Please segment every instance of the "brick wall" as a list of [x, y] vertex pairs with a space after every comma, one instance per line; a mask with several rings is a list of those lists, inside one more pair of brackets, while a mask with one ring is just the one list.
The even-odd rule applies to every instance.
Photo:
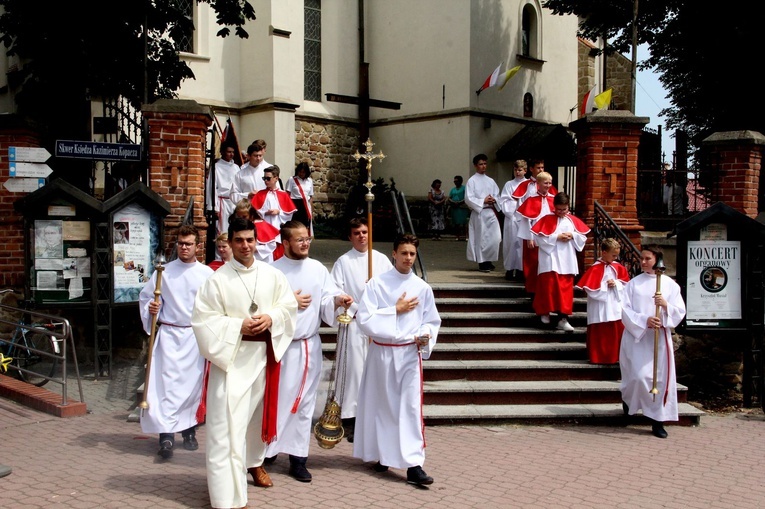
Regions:
[[703, 146], [712, 153], [711, 161], [719, 161], [720, 176], [719, 181], [720, 200], [731, 207], [752, 218], [756, 218], [758, 214], [759, 185], [761, 176], [762, 154], [765, 147], [765, 136], [759, 133], [750, 131], [717, 132], [704, 140]]
[[[207, 136], [207, 131], [213, 120], [209, 110], [192, 101], [161, 100], [143, 108], [143, 112], [149, 126], [149, 187], [169, 202], [171, 206], [171, 212], [165, 219], [165, 232], [164, 245], [172, 247], [177, 229], [180, 225], [192, 199], [194, 204], [193, 223], [200, 231], [200, 241], [205, 242], [207, 223], [204, 213], [205, 152]], [[204, 250], [201, 246], [196, 255], [200, 261], [205, 262]]]
[[[25, 270], [24, 224], [22, 216], [14, 210], [14, 202], [29, 193], [14, 193], [7, 191], [4, 187], [0, 187], [0, 257], [3, 261], [0, 273], [0, 288], [13, 288], [23, 291]], [[0, 124], [0, 183], [9, 180], [9, 170], [8, 147], [40, 147], [40, 139], [33, 128], [15, 118], [3, 120]]]

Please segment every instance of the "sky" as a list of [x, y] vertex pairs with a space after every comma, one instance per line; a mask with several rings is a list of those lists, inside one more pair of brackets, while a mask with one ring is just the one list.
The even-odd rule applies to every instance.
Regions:
[[[662, 149], [668, 162], [672, 162], [672, 153], [675, 149], [675, 139], [671, 137], [674, 133], [666, 130], [663, 117], [659, 117], [659, 111], [670, 106], [670, 102], [666, 97], [666, 91], [660, 82], [657, 74], [651, 71], [644, 71], [638, 70], [637, 74], [636, 95], [636, 116], [650, 117], [650, 121], [646, 127], [656, 130], [660, 124], [662, 128]], [[642, 44], [638, 49], [638, 61], [644, 60], [649, 54], [647, 46]]]

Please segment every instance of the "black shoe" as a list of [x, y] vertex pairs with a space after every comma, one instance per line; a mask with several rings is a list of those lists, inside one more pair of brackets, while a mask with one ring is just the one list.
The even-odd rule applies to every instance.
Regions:
[[342, 420], [342, 424], [344, 432], [344, 436], [349, 443], [354, 443], [355, 425], [355, 418], [347, 418]]
[[629, 408], [626, 402], [622, 401], [622, 405], [623, 413], [626, 417], [627, 416], [629, 415]]
[[514, 276], [513, 271], [507, 270], [505, 274], [504, 278], [509, 281], [513, 281], [514, 280]]
[[494, 264], [490, 262], [487, 262], [487, 264], [488, 268], [492, 271], [496, 268]]
[[195, 436], [190, 434], [183, 437], [183, 445], [184, 449], [191, 451], [198, 450], [199, 447], [198, 442]]
[[654, 422], [652, 426], [652, 434], [658, 438], [667, 439], [668, 435], [661, 422]]
[[290, 455], [290, 460], [289, 475], [301, 482], [312, 482], [312, 476], [305, 466], [307, 458], [303, 457], [299, 457]]
[[372, 467], [375, 472], [382, 473], [388, 471], [389, 467], [384, 465], [382, 465], [379, 461]]
[[421, 486], [431, 485], [434, 481], [433, 477], [428, 476], [420, 466], [408, 468], [407, 473], [407, 483], [416, 485]]
[[273, 456], [264, 458], [263, 464], [265, 465], [269, 465], [273, 464], [276, 460], [278, 456], [279, 455], [275, 455]]
[[491, 270], [486, 262], [482, 262], [478, 264], [478, 271], [486, 273], [491, 272]]
[[164, 439], [166, 440], [161, 441], [160, 446], [158, 453], [163, 459], [168, 459], [172, 457], [173, 453], [173, 445], [174, 447], [173, 441], [169, 439]]

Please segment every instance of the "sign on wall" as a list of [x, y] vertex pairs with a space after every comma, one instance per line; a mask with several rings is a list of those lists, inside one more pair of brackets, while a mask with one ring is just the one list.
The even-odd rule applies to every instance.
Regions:
[[152, 221], [150, 213], [142, 207], [136, 204], [130, 204], [117, 211], [113, 215], [112, 225], [114, 278], [114, 302], [134, 302], [138, 300], [139, 293], [151, 276], [152, 268]]
[[687, 258], [687, 320], [742, 319], [741, 264], [741, 242], [721, 240], [688, 241]]

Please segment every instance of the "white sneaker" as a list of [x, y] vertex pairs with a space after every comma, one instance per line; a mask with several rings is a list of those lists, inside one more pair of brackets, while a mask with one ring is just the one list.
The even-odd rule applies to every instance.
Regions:
[[573, 326], [571, 326], [568, 322], [566, 318], [564, 318], [559, 321], [557, 325], [557, 329], [560, 330], [568, 332], [573, 332], [574, 330]]
[[543, 315], [542, 314], [541, 319], [542, 324], [546, 324], [544, 325], [550, 324], [550, 316], [548, 315]]

